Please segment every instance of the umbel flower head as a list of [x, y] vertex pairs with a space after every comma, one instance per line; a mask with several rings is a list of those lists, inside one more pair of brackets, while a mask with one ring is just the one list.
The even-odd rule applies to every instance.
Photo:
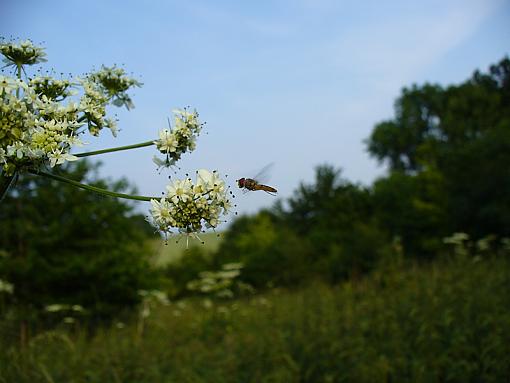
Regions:
[[199, 116], [197, 111], [190, 112], [186, 109], [176, 109], [172, 111], [174, 114], [174, 127], [172, 128], [169, 121], [169, 129], [164, 129], [159, 132], [159, 139], [154, 142], [157, 148], [161, 153], [166, 155], [166, 159], [162, 160], [157, 157], [154, 158], [154, 162], [159, 166], [164, 166], [168, 167], [173, 165], [180, 159], [182, 154], [193, 151], [196, 147], [196, 138], [200, 133], [203, 125], [198, 118]]
[[[96, 135], [104, 128], [110, 129], [115, 137], [117, 130], [115, 120], [106, 117], [106, 105], [113, 100], [132, 108], [132, 102], [126, 92], [129, 87], [142, 85], [136, 81], [126, 76], [122, 69], [105, 67], [83, 79], [72, 81], [65, 79], [57, 79], [50, 76], [33, 76], [24, 81], [20, 78], [24, 72], [23, 66], [46, 61], [43, 48], [36, 47], [28, 40], [20, 43], [0, 43], [0, 52], [4, 57], [4, 61], [16, 67], [17, 77], [0, 75], [0, 170], [9, 176], [22, 169], [36, 168], [46, 163], [52, 167], [78, 158], [70, 154], [72, 147], [81, 145], [80, 135], [84, 133], [86, 126], [91, 134]], [[72, 96], [81, 93], [81, 97], [73, 100]], [[81, 92], [73, 89], [81, 87]]]
[[0, 52], [4, 57], [3, 61], [9, 66], [13, 66], [32, 65], [46, 61], [46, 54], [43, 48], [36, 46], [28, 39], [17, 44], [13, 42], [0, 42]]
[[212, 173], [204, 169], [198, 170], [195, 184], [190, 178], [173, 181], [167, 188], [167, 192], [161, 200], [151, 199], [152, 207], [149, 220], [155, 227], [166, 235], [175, 232], [197, 237], [197, 234], [207, 228], [216, 228], [220, 222], [220, 214], [227, 214], [231, 207], [225, 182], [221, 179], [216, 171]]
[[7, 174], [11, 174], [16, 170], [42, 163], [47, 161], [52, 166], [77, 159], [68, 153], [73, 145], [80, 145], [81, 141], [77, 138], [77, 129], [83, 124], [77, 122], [79, 109], [75, 103], [63, 105], [37, 93], [35, 87], [30, 84], [14, 78], [0, 76], [0, 166]]
[[89, 79], [99, 85], [102, 89], [104, 94], [106, 94], [113, 100], [113, 104], [120, 107], [124, 105], [128, 110], [134, 108], [134, 105], [129, 95], [125, 92], [130, 88], [135, 86], [140, 88], [142, 84], [136, 80], [126, 75], [124, 69], [118, 68], [114, 65], [113, 67], [102, 66], [100, 71], [91, 73], [88, 77]]
[[71, 81], [65, 79], [61, 80], [48, 76], [42, 76], [40, 77], [35, 77], [30, 79], [29, 84], [35, 92], [39, 97], [46, 96], [48, 100], [60, 101], [74, 94], [70, 89]]

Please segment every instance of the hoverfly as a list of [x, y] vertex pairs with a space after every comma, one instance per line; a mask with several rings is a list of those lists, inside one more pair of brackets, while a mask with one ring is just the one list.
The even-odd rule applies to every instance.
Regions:
[[276, 192], [277, 194], [277, 189], [267, 185], [262, 184], [261, 181], [268, 173], [273, 164], [273, 162], [264, 167], [255, 177], [251, 178], [241, 178], [235, 181], [238, 183], [239, 188], [244, 189], [244, 192], [251, 191], [262, 190], [274, 196]]

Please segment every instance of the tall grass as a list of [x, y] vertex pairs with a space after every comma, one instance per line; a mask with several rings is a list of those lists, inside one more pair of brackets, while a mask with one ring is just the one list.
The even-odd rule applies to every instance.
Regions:
[[149, 318], [143, 332], [134, 323], [123, 328], [113, 327], [88, 336], [82, 331], [57, 331], [41, 334], [32, 339], [26, 350], [19, 350], [15, 344], [3, 344], [0, 348], [0, 382], [361, 382], [505, 382], [510, 376], [510, 261], [504, 258], [475, 260], [468, 259], [440, 262], [430, 266], [380, 270], [364, 280], [348, 282], [334, 288], [320, 283], [313, 284], [296, 291], [273, 290], [241, 300], [219, 303], [195, 299], [160, 307]]

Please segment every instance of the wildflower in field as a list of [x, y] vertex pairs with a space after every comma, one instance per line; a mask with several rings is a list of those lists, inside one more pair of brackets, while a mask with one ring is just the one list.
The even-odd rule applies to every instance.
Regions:
[[75, 312], [79, 313], [84, 312], [84, 308], [80, 305], [57, 304], [56, 304], [52, 304], [45, 306], [45, 311], [48, 312], [53, 312], [53, 313], [65, 311], [68, 312]]
[[501, 239], [501, 242], [502, 248], [505, 252], [506, 251], [510, 252], [510, 238], [507, 238], [505, 237]]
[[460, 245], [469, 240], [469, 235], [465, 233], [459, 232], [455, 233], [449, 237], [445, 237], [442, 241], [446, 244]]
[[4, 292], [8, 294], [12, 294], [14, 291], [14, 285], [6, 281], [0, 279], [0, 293]]
[[116, 328], [121, 329], [123, 329], [125, 327], [125, 323], [121, 322], [118, 322], [115, 324]]
[[204, 271], [198, 274], [199, 279], [191, 280], [187, 285], [187, 289], [204, 294], [212, 294], [219, 298], [231, 298], [234, 296], [233, 289], [235, 286], [235, 290], [239, 291], [239, 283], [236, 279], [240, 276], [243, 264], [239, 263], [229, 263], [222, 266], [221, 270], [213, 271]]
[[197, 233], [201, 232], [206, 228], [216, 228], [220, 221], [219, 217], [222, 212], [226, 213], [230, 207], [227, 190], [224, 181], [215, 173], [202, 169], [197, 172], [197, 179], [194, 184], [190, 178], [182, 180], [176, 180], [167, 186], [167, 192], [164, 197], [159, 200], [153, 199], [151, 201], [152, 207], [150, 220], [152, 224], [162, 232], [166, 234], [176, 231], [185, 234], [197, 237]]
[[454, 253], [458, 256], [465, 256], [469, 253], [469, 248], [471, 245], [469, 235], [461, 232], [457, 232], [449, 237], [443, 238], [443, 243], [444, 243], [453, 247]]

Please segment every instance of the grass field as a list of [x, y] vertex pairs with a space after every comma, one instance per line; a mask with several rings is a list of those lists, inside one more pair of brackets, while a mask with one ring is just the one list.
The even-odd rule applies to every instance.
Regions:
[[[158, 266], [163, 266], [177, 260], [185, 254], [186, 250], [186, 237], [182, 236], [175, 236], [169, 238], [167, 242], [159, 239], [154, 240], [152, 245], [155, 255], [153, 259], [154, 264]], [[193, 246], [201, 247], [210, 252], [215, 251], [218, 247], [222, 239], [222, 233], [214, 233], [212, 232], [201, 234], [200, 237], [204, 242], [202, 245], [198, 240], [189, 238], [189, 249]]]
[[502, 258], [445, 262], [427, 266], [382, 270], [365, 279], [348, 282], [335, 287], [317, 283], [294, 290], [274, 289], [237, 300], [217, 301], [196, 298], [153, 307], [146, 319], [95, 331], [91, 336], [78, 325], [33, 336], [26, 350], [18, 350], [16, 345], [0, 344], [0, 382], [135, 382], [139, 383], [164, 382], [434, 382], [507, 382], [510, 375], [510, 298], [510, 260]]

